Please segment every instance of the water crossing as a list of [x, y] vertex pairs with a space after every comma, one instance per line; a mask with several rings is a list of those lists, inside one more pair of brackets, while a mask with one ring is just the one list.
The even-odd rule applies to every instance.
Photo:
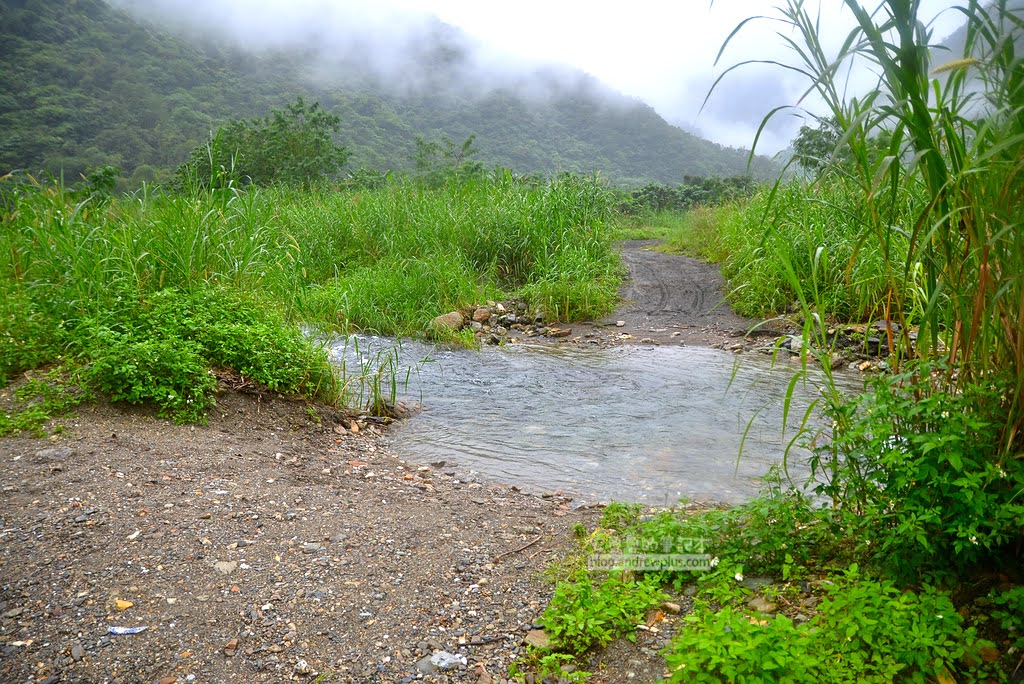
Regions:
[[[739, 357], [723, 351], [705, 348], [628, 346], [604, 349], [522, 344], [476, 351], [434, 349], [415, 342], [401, 343], [399, 365], [410, 370], [408, 384], [398, 395], [422, 403], [423, 410], [391, 431], [393, 450], [401, 457], [415, 463], [447, 462], [443, 469], [539, 491], [562, 490], [581, 501], [618, 500], [656, 504], [673, 503], [680, 498], [735, 503], [757, 494], [760, 479], [773, 464], [780, 464], [786, 446], [817, 388], [800, 382], [785, 437], [782, 433], [783, 404], [787, 386], [798, 365], [781, 359], [774, 369], [768, 357], [750, 354]], [[393, 344], [391, 340], [362, 339], [359, 350], [365, 355]], [[806, 473], [801, 464], [806, 451], [791, 452], [790, 471], [795, 477]], [[336, 344], [335, 353], [343, 353], [344, 344]]]

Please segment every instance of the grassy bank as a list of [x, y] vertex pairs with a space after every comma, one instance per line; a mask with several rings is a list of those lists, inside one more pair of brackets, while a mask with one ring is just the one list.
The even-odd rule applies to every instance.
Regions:
[[[834, 177], [815, 185], [794, 181], [767, 188], [746, 202], [693, 210], [661, 223], [671, 227], [666, 232], [666, 248], [720, 264], [730, 284], [730, 302], [741, 315], [765, 319], [800, 306], [802, 298], [833, 320], [853, 323], [882, 317], [890, 291], [896, 288], [903, 299], [911, 300], [915, 284], [912, 279], [894, 278], [892, 273], [906, 263], [909, 241], [903, 232], [893, 231], [886, 242], [865, 241], [862, 229], [872, 208], [860, 198], [859, 191]], [[925, 200], [914, 192], [895, 207], [886, 207], [893, 226], [911, 222]]]
[[619, 271], [605, 223], [611, 207], [607, 192], [597, 180], [567, 176], [545, 183], [522, 183], [506, 172], [430, 190], [400, 180], [372, 190], [231, 189], [197, 193], [139, 193], [125, 198], [7, 178], [3, 190], [4, 232], [0, 237], [0, 382], [5, 383], [21, 371], [55, 363], [66, 365], [75, 380], [120, 400], [155, 402], [167, 414], [182, 420], [199, 419], [212, 400], [211, 368], [229, 368], [277, 390], [342, 402], [349, 400], [327, 365], [327, 355], [298, 330], [300, 324], [316, 330], [404, 335], [422, 335], [433, 316], [491, 298], [518, 295], [553, 318], [568, 320], [600, 315], [614, 304]]

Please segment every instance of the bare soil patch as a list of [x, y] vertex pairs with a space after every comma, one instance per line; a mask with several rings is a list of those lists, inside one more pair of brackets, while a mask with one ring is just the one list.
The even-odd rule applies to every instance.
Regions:
[[[573, 545], [567, 533], [573, 522], [593, 523], [594, 510], [573, 510], [564, 498], [524, 493], [513, 487], [467, 482], [443, 466], [405, 464], [388, 451], [386, 438], [368, 421], [358, 433], [340, 430], [347, 416], [273, 395], [224, 392], [207, 426], [179, 426], [137, 409], [101, 404], [82, 408], [65, 433], [51, 440], [7, 439], [0, 441], [2, 508], [0, 515], [0, 682], [274, 682], [323, 678], [330, 682], [400, 682], [423, 675], [416, 664], [439, 649], [467, 657], [467, 665], [440, 675], [450, 681], [477, 681], [481, 665], [497, 682], [521, 651], [523, 637], [544, 609], [552, 586], [541, 576], [547, 564]], [[110, 627], [147, 627], [135, 635], [110, 635]]]

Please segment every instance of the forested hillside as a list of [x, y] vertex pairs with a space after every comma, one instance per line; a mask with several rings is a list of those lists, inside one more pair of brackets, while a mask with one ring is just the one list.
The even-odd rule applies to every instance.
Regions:
[[[526, 73], [518, 80], [453, 88], [465, 36], [440, 23], [418, 63], [434, 82], [405, 92], [389, 91], [375, 75], [358, 73], [359, 64], [337, 62], [332, 79], [323, 79], [323, 63], [312, 66], [310, 54], [277, 51], [252, 54], [224, 39], [190, 39], [140, 20], [99, 0], [0, 0], [0, 45], [6, 64], [0, 72], [0, 173], [14, 169], [45, 170], [74, 179], [88, 167], [116, 164], [134, 181], [163, 179], [219, 126], [231, 119], [263, 115], [302, 95], [343, 118], [340, 140], [353, 154], [348, 168], [411, 169], [416, 136], [462, 140], [474, 133], [481, 163], [511, 167], [518, 172], [599, 171], [618, 183], [679, 182], [684, 175], [731, 175], [746, 171], [746, 152], [722, 147], [669, 125], [647, 105], [612, 92], [587, 75], [555, 69]], [[771, 163], [758, 158], [755, 173], [770, 173]], [[526, 96], [526, 86], [543, 96]]]

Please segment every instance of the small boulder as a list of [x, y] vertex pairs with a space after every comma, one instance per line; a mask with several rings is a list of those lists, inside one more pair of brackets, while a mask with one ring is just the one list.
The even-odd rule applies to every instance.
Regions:
[[465, 321], [461, 313], [456, 311], [455, 311], [435, 317], [431, 322], [431, 328], [435, 331], [451, 330], [458, 331], [464, 326]]
[[777, 610], [777, 604], [769, 601], [760, 596], [755, 596], [747, 602], [747, 607], [758, 612], [769, 615], [774, 614]]
[[484, 307], [479, 307], [473, 312], [472, 319], [477, 322], [484, 323], [488, 323], [492, 315], [490, 310]]
[[524, 643], [539, 649], [548, 649], [551, 645], [551, 641], [550, 637], [546, 631], [541, 629], [536, 629], [528, 631], [524, 639]]

